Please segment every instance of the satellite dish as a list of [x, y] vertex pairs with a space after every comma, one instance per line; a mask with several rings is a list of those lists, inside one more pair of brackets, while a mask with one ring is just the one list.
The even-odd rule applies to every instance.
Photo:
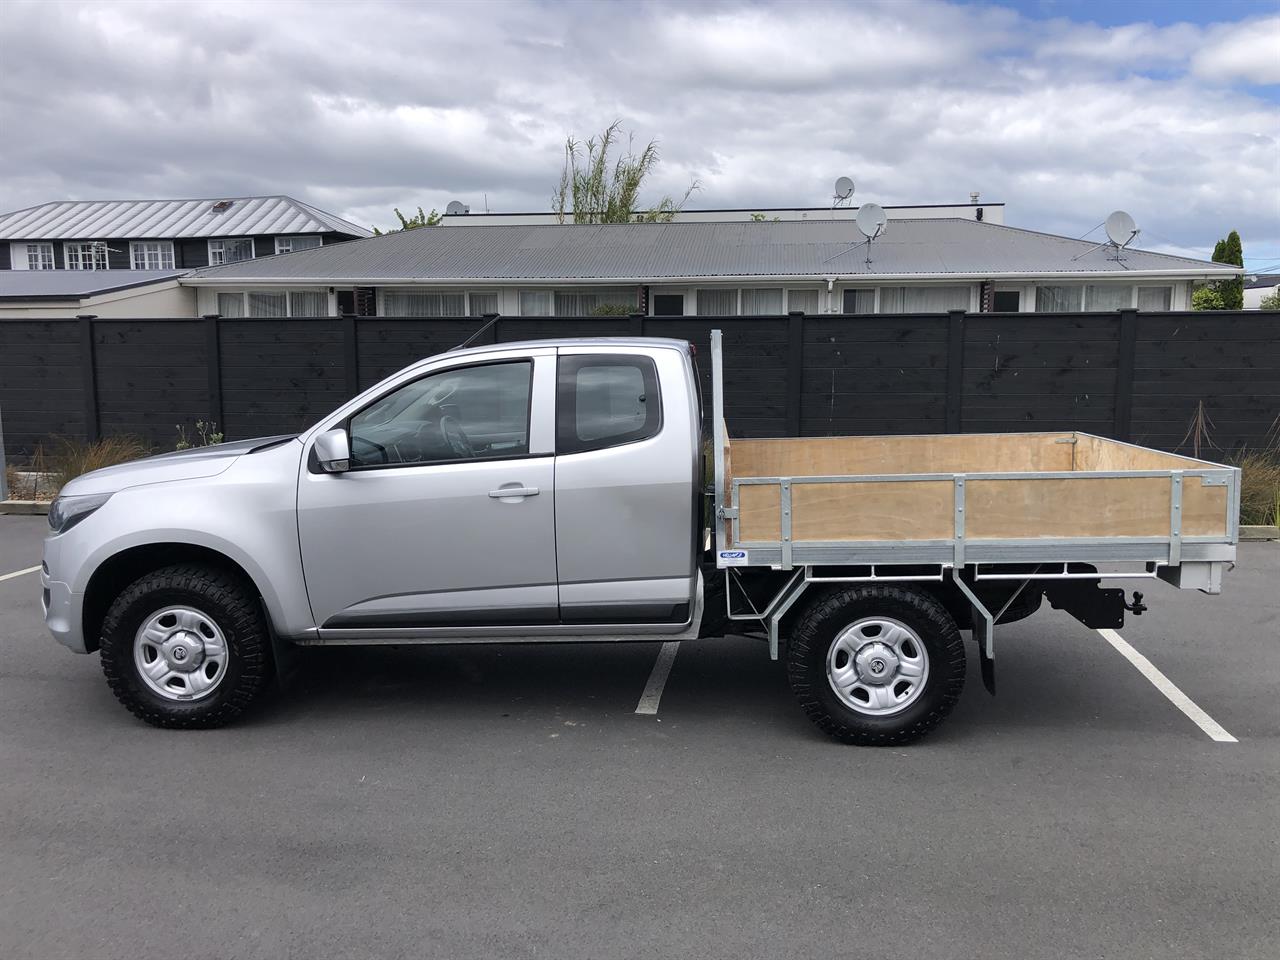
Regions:
[[870, 241], [882, 235], [884, 231], [887, 217], [882, 207], [874, 203], [864, 203], [859, 208], [855, 220], [856, 225], [862, 234]]
[[1110, 241], [1118, 247], [1125, 247], [1135, 239], [1139, 232], [1133, 217], [1123, 210], [1118, 210], [1111, 213], [1105, 221], [1105, 231]]
[[847, 199], [853, 194], [855, 185], [853, 180], [846, 176], [841, 176], [836, 180], [834, 189], [836, 198], [842, 200]]
[[460, 201], [455, 200], [449, 202], [445, 210], [446, 215], [454, 216], [465, 215], [469, 212], [469, 208]]

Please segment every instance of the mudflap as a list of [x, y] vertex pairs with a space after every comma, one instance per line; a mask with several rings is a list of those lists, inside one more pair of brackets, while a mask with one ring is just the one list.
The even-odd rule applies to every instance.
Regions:
[[996, 688], [994, 658], [988, 654], [985, 643], [978, 643], [982, 683], [991, 696], [995, 696]]
[[[1063, 610], [1088, 627], [1094, 629], [1117, 629], [1123, 626], [1125, 610], [1135, 608], [1125, 603], [1125, 590], [1116, 588], [1101, 588], [1099, 580], [1086, 579], [1044, 581], [1044, 594], [1053, 608]], [[1140, 599], [1134, 605], [1141, 606]]]

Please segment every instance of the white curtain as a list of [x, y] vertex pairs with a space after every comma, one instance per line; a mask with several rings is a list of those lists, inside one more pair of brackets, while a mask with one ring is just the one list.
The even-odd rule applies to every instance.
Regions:
[[1171, 309], [1171, 302], [1172, 288], [1167, 286], [1159, 287], [1138, 287], [1138, 294], [1137, 309], [1145, 311], [1167, 311]]
[[1036, 286], [1036, 311], [1043, 312], [1074, 312], [1082, 309], [1082, 298], [1083, 288], [1079, 285], [1061, 285], [1057, 286]]
[[697, 316], [732, 316], [737, 314], [737, 289], [697, 289]]
[[760, 316], [781, 315], [783, 311], [783, 292], [781, 288], [746, 288], [741, 291], [741, 313], [745, 316]]
[[325, 293], [313, 291], [294, 291], [289, 293], [290, 303], [290, 317], [324, 317], [328, 315], [328, 299]]
[[461, 293], [452, 293], [421, 291], [398, 291], [388, 290], [383, 293], [383, 311], [385, 316], [394, 317], [426, 317], [465, 316], [465, 295]]
[[843, 314], [870, 314], [875, 312], [875, 289], [846, 289], [843, 293]]
[[469, 294], [470, 304], [470, 316], [478, 316], [498, 312], [498, 293], [477, 293], [473, 292]]
[[1129, 285], [1088, 285], [1085, 292], [1085, 309], [1092, 311], [1106, 311], [1130, 308], [1133, 303], [1134, 288]]
[[231, 318], [239, 318], [245, 316], [243, 293], [217, 293], [217, 311], [221, 316]]
[[281, 318], [287, 315], [286, 292], [249, 292], [248, 297], [248, 316], [255, 318]]
[[519, 311], [521, 316], [530, 317], [543, 317], [552, 315], [553, 299], [550, 291], [520, 291], [519, 296]]
[[787, 312], [798, 311], [811, 315], [819, 313], [819, 290], [789, 290], [787, 297]]
[[880, 313], [937, 313], [952, 310], [968, 310], [971, 304], [969, 288], [964, 286], [921, 286], [917, 287], [882, 287], [880, 291]]

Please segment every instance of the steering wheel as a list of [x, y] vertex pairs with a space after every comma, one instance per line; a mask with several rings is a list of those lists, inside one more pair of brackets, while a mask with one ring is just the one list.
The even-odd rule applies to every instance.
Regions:
[[457, 418], [451, 415], [444, 415], [440, 417], [439, 426], [440, 432], [452, 451], [459, 457], [474, 458], [476, 454]]

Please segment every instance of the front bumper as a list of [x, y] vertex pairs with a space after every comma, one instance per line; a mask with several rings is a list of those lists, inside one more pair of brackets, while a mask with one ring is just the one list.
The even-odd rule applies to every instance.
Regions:
[[42, 607], [46, 626], [57, 641], [77, 653], [88, 653], [82, 626], [83, 594], [74, 592], [72, 585], [59, 577], [73, 578], [66, 576], [75, 572], [64, 569], [64, 544], [61, 537], [46, 537], [43, 546], [43, 560], [40, 578], [42, 590]]

